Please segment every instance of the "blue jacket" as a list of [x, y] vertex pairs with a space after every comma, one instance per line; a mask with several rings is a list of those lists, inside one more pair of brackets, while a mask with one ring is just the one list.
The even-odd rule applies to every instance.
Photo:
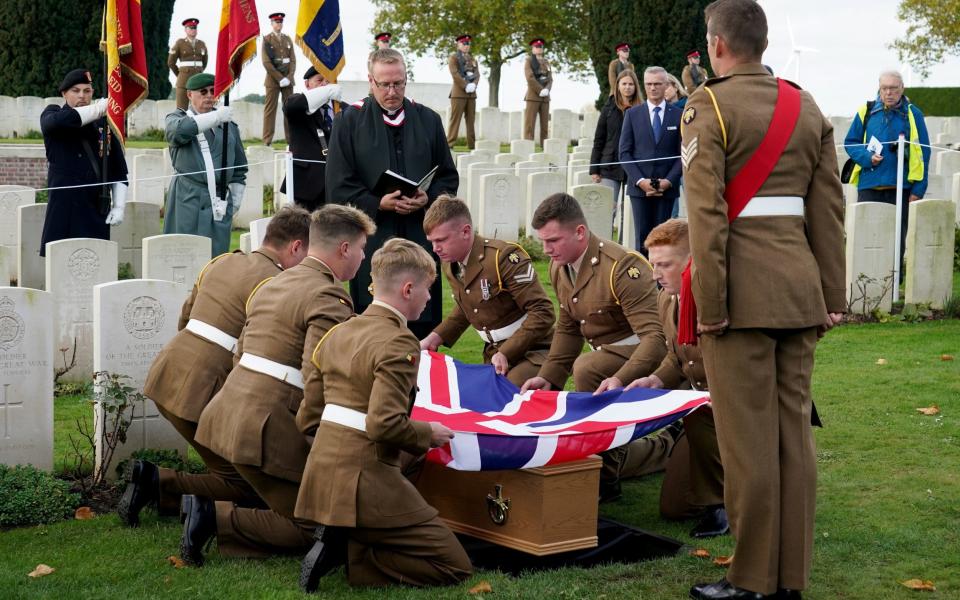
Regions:
[[[901, 133], [909, 143], [910, 131], [907, 112], [908, 108], [913, 111], [920, 144], [923, 144], [922, 151], [924, 170], [923, 180], [916, 182], [907, 181], [908, 160], [905, 155], [903, 182], [904, 188], [909, 189], [911, 194], [923, 198], [927, 188], [930, 156], [929, 138], [922, 112], [904, 96], [896, 107], [886, 110], [878, 96], [867, 120], [867, 130], [866, 139], [868, 143], [872, 135], [884, 144], [883, 159], [876, 167], [871, 165], [871, 152], [865, 147], [863, 124], [858, 113], [854, 118], [844, 142], [847, 153], [862, 168], [857, 189], [866, 189], [896, 185], [897, 175], [896, 169], [897, 159], [895, 152], [891, 151], [890, 142], [896, 142]], [[905, 144], [906, 151], [910, 150], [909, 144]]]
[[[630, 108], [624, 114], [624, 121], [620, 136], [619, 151], [619, 158], [626, 173], [626, 188], [629, 195], [635, 197], [644, 197], [644, 192], [635, 184], [640, 179], [653, 177], [670, 180], [672, 186], [663, 193], [663, 200], [678, 196], [682, 167], [680, 159], [680, 121], [682, 110], [674, 105], [667, 104], [663, 117], [663, 127], [660, 142], [655, 143], [648, 104], [644, 103]], [[632, 161], [650, 159], [661, 157], [674, 157], [655, 161], [637, 163]]]

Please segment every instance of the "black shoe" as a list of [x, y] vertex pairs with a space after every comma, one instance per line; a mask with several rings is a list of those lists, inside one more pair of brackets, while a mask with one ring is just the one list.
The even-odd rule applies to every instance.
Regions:
[[159, 497], [159, 473], [156, 466], [147, 461], [135, 460], [132, 465], [128, 482], [117, 508], [118, 515], [122, 523], [130, 527], [137, 527], [139, 523], [139, 513], [148, 503], [155, 502]]
[[216, 534], [216, 515], [214, 502], [208, 498], [192, 495], [184, 495], [181, 500], [181, 520], [183, 524], [183, 531], [180, 546], [180, 557], [185, 563], [195, 566], [202, 566], [204, 562], [203, 551], [205, 546], [211, 542]]
[[346, 559], [346, 539], [341, 530], [321, 525], [316, 530], [314, 536], [316, 541], [305, 557], [302, 562], [299, 583], [300, 589], [306, 593], [311, 593], [316, 591], [321, 578], [337, 567], [345, 563]]
[[802, 600], [802, 596], [800, 591], [790, 589], [782, 588], [777, 590], [776, 600]]
[[718, 582], [710, 584], [700, 584], [693, 586], [690, 590], [690, 597], [694, 600], [776, 600], [777, 595], [767, 595], [739, 588], [729, 583], [727, 580], [723, 579]]
[[616, 480], [612, 482], [605, 482], [601, 481], [599, 491], [599, 503], [606, 503], [618, 500], [622, 497], [622, 492], [620, 480]]
[[697, 525], [690, 532], [691, 537], [698, 538], [706, 538], [719, 536], [727, 534], [730, 529], [726, 512], [724, 506], [720, 505], [707, 508]]

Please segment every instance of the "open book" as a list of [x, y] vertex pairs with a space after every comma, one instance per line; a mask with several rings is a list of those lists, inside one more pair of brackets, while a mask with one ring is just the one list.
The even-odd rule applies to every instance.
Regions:
[[419, 182], [414, 181], [400, 175], [388, 169], [379, 178], [372, 191], [373, 194], [381, 197], [396, 191], [400, 190], [402, 195], [411, 198], [416, 195], [418, 189], [426, 191], [431, 184], [439, 165], [437, 165], [430, 170]]

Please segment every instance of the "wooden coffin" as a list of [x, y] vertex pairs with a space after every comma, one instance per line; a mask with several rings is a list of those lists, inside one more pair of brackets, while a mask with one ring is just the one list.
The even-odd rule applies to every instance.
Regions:
[[535, 555], [540, 556], [597, 546], [598, 493], [601, 459], [595, 455], [583, 460], [545, 467], [519, 470], [471, 472], [453, 470], [434, 463], [426, 463], [416, 485], [427, 501], [439, 511], [440, 516], [453, 531]]

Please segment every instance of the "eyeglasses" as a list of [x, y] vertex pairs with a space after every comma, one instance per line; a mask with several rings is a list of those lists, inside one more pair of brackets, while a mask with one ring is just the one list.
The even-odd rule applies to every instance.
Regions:
[[378, 82], [374, 80], [376, 87], [381, 90], [389, 90], [400, 91], [404, 90], [406, 85], [406, 81], [396, 82], [391, 83], [383, 82]]
[[201, 96], [213, 95], [214, 93], [214, 88], [212, 87], [206, 87], [208, 88], [204, 88], [197, 90], [199, 92]]

